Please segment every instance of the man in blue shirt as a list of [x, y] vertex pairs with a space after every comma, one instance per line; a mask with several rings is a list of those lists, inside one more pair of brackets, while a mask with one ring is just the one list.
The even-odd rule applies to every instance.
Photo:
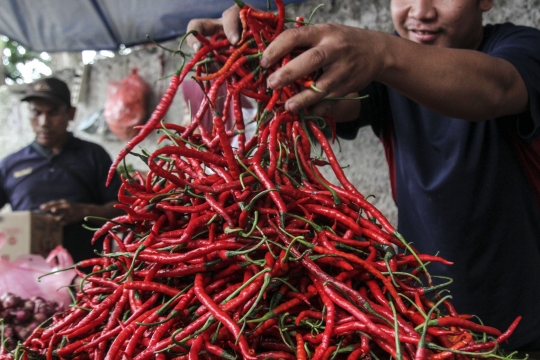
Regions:
[[120, 180], [117, 175], [109, 186], [104, 185], [111, 162], [110, 156], [101, 146], [76, 138], [67, 130], [69, 122], [74, 118], [76, 108], [71, 105], [70, 92], [66, 83], [56, 78], [43, 78], [31, 84], [23, 101], [28, 101], [31, 125], [36, 135], [34, 142], [0, 161], [0, 208], [9, 203], [14, 211], [32, 210], [50, 212], [64, 226], [63, 244], [73, 257], [75, 262], [88, 258], [95, 257], [94, 249], [101, 250], [99, 244], [92, 246], [90, 242], [93, 232], [83, 228], [84, 218], [88, 216], [102, 217], [108, 219], [120, 215], [121, 211], [113, 207], [117, 200]]
[[[483, 27], [482, 14], [492, 8], [493, 0], [391, 0], [391, 12], [396, 34], [389, 34], [336, 24], [325, 24], [287, 29], [264, 50], [261, 62], [262, 67], [269, 67], [296, 47], [308, 49], [269, 76], [268, 84], [271, 89], [278, 89], [317, 70], [324, 70], [316, 85], [322, 92], [306, 89], [287, 101], [284, 109], [294, 112], [306, 108], [316, 114], [330, 113], [339, 124], [339, 135], [353, 138], [361, 125], [371, 125], [384, 144], [388, 160], [393, 193], [399, 212], [398, 230], [422, 253], [438, 254], [454, 262], [453, 266], [435, 268], [432, 273], [455, 279], [450, 289], [457, 312], [477, 314], [485, 324], [504, 330], [519, 314], [524, 317], [507, 344], [501, 344], [509, 350], [540, 351], [540, 136], [540, 30], [506, 24]], [[232, 43], [239, 40], [238, 8], [232, 7], [219, 20], [203, 19], [193, 20], [188, 27], [206, 35], [223, 29]], [[326, 97], [358, 97], [358, 92], [371, 95], [364, 101], [319, 101]], [[189, 44], [197, 45], [192, 37]]]

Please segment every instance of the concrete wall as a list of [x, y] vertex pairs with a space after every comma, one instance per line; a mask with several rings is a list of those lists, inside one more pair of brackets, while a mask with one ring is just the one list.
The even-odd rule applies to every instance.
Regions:
[[[77, 136], [102, 144], [113, 158], [125, 144], [102, 127], [91, 134], [79, 129], [83, 124], [102, 110], [107, 96], [107, 82], [123, 79], [134, 67], [139, 68], [139, 73], [152, 89], [149, 110], [153, 109], [168, 86], [168, 75], [172, 74], [179, 65], [181, 59], [155, 47], [146, 47], [122, 56], [97, 61], [86, 69], [86, 79], [80, 93], [77, 116], [71, 128]], [[386, 161], [380, 142], [372, 133], [369, 127], [360, 130], [356, 139], [352, 141], [341, 141], [340, 147], [336, 144], [335, 149], [348, 177], [364, 195], [375, 195], [372, 201], [389, 219], [392, 223], [397, 224], [397, 211], [390, 194]], [[379, 1], [373, 0], [354, 1], [350, 0], [314, 0], [290, 9], [290, 13], [308, 18], [312, 10], [319, 4], [325, 5], [314, 14], [313, 21], [317, 23], [326, 22], [342, 23], [391, 33], [392, 27], [389, 9], [390, 0]], [[18, 95], [8, 92], [5, 87], [0, 87], [0, 158], [16, 150], [33, 139], [33, 135], [25, 115], [25, 107], [18, 104]], [[511, 21], [518, 24], [540, 28], [540, 0], [495, 0], [494, 8], [485, 16], [486, 22], [496, 22]], [[165, 120], [179, 124], [185, 110], [179, 93]], [[81, 82], [81, 69], [65, 69], [57, 74], [73, 85]], [[152, 136], [139, 146], [151, 150], [156, 148], [157, 136]], [[137, 168], [146, 169], [145, 165], [137, 159], [130, 158], [130, 162]], [[167, 46], [176, 47], [176, 42], [170, 42]]]

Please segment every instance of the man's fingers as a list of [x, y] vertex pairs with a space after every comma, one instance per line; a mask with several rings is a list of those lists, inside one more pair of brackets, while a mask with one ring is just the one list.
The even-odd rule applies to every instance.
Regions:
[[63, 199], [59, 200], [55, 200], [45, 203], [40, 206], [40, 210], [54, 212], [52, 213], [57, 212], [63, 209], [69, 208], [72, 205], [67, 200]]
[[[187, 33], [194, 30], [206, 37], [214, 35], [216, 33], [223, 31], [222, 19], [192, 19], [188, 24], [187, 29]], [[189, 47], [196, 51], [201, 47], [201, 43], [197, 40], [195, 36], [190, 35], [185, 39]]]
[[[208, 37], [220, 32], [224, 32], [226, 36], [233, 45], [239, 41], [241, 32], [241, 25], [239, 17], [239, 7], [235, 5], [229, 8], [222, 13], [222, 17], [218, 19], [193, 19], [188, 23], [187, 32], [195, 30], [203, 36]], [[201, 43], [193, 35], [189, 35], [186, 40], [189, 47], [196, 51], [201, 47]]]
[[66, 225], [64, 220], [63, 217], [63, 216], [52, 215], [52, 218], [62, 226], [65, 226]]
[[306, 89], [287, 100], [284, 106], [287, 111], [292, 112], [297, 112], [302, 109], [310, 108], [310, 113], [314, 113], [313, 111], [315, 110], [317, 115], [322, 115], [336, 103], [331, 100], [325, 100], [325, 98], [332, 98], [339, 97], [338, 93], [333, 92], [329, 93], [325, 92], [320, 92], [310, 89]]
[[272, 65], [295, 48], [303, 48], [301, 47], [312, 48], [320, 41], [320, 33], [322, 29], [320, 25], [313, 25], [287, 29], [282, 32], [275, 40], [270, 43], [264, 52], [261, 60], [261, 64], [264, 68]]
[[51, 211], [51, 209], [56, 208], [56, 207], [58, 203], [57, 201], [50, 201], [52, 202], [45, 203], [40, 206], [40, 210], [45, 211]]
[[239, 7], [235, 5], [229, 8], [223, 12], [222, 17], [222, 23], [224, 32], [226, 36], [231, 44], [236, 45], [240, 39], [241, 31], [242, 31], [240, 18], [239, 15]]
[[294, 113], [298, 112], [299, 110], [307, 108], [312, 105], [316, 103], [326, 96], [324, 94], [311, 89], [306, 89], [288, 99], [284, 105], [285, 110]]
[[[268, 77], [268, 86], [273, 89], [281, 88], [316, 71], [326, 66], [327, 58], [320, 46], [315, 48], [312, 48], [299, 55], [284, 66], [280, 68]], [[323, 87], [319, 88], [323, 90], [327, 90]]]
[[[296, 112], [304, 108], [308, 108], [317, 103], [325, 98], [336, 98], [345, 96], [351, 91], [345, 88], [346, 77], [344, 73], [338, 69], [334, 69], [330, 66], [329, 68], [325, 69], [323, 74], [317, 79], [313, 85], [316, 89], [307, 89], [297, 94], [288, 100], [285, 105], [285, 109], [292, 112]], [[322, 108], [332, 106], [327, 104], [321, 104]], [[328, 103], [328, 100], [323, 101]]]

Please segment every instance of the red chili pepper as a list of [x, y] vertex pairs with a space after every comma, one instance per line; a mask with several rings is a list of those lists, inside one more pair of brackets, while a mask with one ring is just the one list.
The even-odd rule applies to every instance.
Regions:
[[304, 347], [304, 342], [303, 338], [301, 334], [297, 332], [295, 335], [296, 343], [296, 358], [299, 360], [307, 360], [307, 355], [306, 351]]
[[250, 35], [251, 34], [247, 24], [246, 18], [246, 14], [249, 7], [250, 6], [244, 6], [243, 2], [241, 7], [240, 5], [239, 17], [242, 27], [242, 32], [241, 37], [238, 43], [238, 45], [243, 44], [246, 40], [248, 36], [248, 31]]
[[117, 301], [118, 301], [122, 294], [124, 289], [123, 286], [120, 286], [100, 304], [94, 308], [92, 310], [84, 319], [79, 322], [73, 327], [62, 332], [64, 335], [68, 335], [82, 328], [96, 319], [104, 312], [108, 312], [108, 309]]
[[228, 314], [218, 307], [206, 293], [205, 293], [203, 285], [203, 275], [199, 273], [195, 277], [194, 288], [195, 294], [202, 304], [206, 306], [214, 317], [230, 330], [237, 340], [238, 340], [242, 354], [245, 359], [256, 360], [256, 357], [252, 356], [254, 350], [250, 349], [245, 337], [240, 331], [240, 329], [236, 323], [230, 318]]
[[119, 352], [125, 352], [119, 348], [125, 343], [125, 342], [134, 332], [136, 327], [136, 323], [142, 321], [152, 313], [156, 310], [154, 309], [150, 310], [146, 310], [143, 314], [139, 314], [135, 321], [132, 321], [129, 325], [122, 329], [122, 330], [118, 335], [113, 341], [106, 355], [105, 360], [111, 360], [116, 359]]
[[285, 18], [285, 6], [282, 0], [275, 0], [276, 4], [278, 8], [278, 17], [277, 15], [278, 20], [277, 22], [276, 29], [270, 41], [272, 41], [282, 32], [284, 28]]
[[445, 327], [454, 326], [465, 329], [485, 333], [491, 335], [497, 336], [501, 336], [502, 332], [492, 327], [483, 325], [477, 324], [471, 321], [465, 319], [453, 317], [439, 317], [439, 318], [427, 321], [427, 326], [434, 326]]
[[506, 331], [499, 336], [494, 340], [488, 342], [476, 344], [472, 344], [462, 348], [461, 351], [467, 352], [471, 352], [482, 351], [487, 349], [494, 348], [499, 345], [504, 343], [512, 334], [520, 322], [522, 317], [518, 316], [512, 323]]
[[205, 341], [204, 346], [205, 350], [210, 353], [221, 358], [226, 358], [224, 359], [233, 360], [237, 358], [235, 357], [226, 351], [222, 348], [214, 344], [212, 344], [207, 341]]
[[234, 51], [227, 60], [223, 67], [216, 72], [212, 74], [204, 76], [194, 76], [194, 79], [201, 81], [206, 81], [215, 79], [227, 73], [233, 65], [233, 64], [242, 54], [247, 49], [250, 44], [249, 42], [245, 42]]
[[214, 125], [218, 134], [223, 151], [224, 155], [228, 165], [228, 169], [232, 177], [236, 179], [239, 176], [240, 172], [238, 164], [236, 161], [232, 148], [230, 144], [230, 138], [226, 135], [225, 130], [224, 124], [220, 116], [214, 116]]
[[317, 348], [315, 353], [313, 357], [313, 360], [324, 359], [327, 351], [332, 348], [330, 345], [330, 339], [331, 335], [334, 330], [335, 318], [335, 308], [334, 303], [324, 290], [324, 287], [316, 277], [312, 276], [311, 278], [324, 304], [326, 310], [325, 319], [325, 327], [320, 345]]
[[150, 118], [138, 134], [128, 142], [126, 146], [122, 149], [114, 160], [109, 171], [106, 183], [108, 185], [112, 179], [115, 170], [120, 163], [136, 145], [140, 143], [153, 130], [157, 123], [163, 119], [171, 104], [180, 84], [188, 73], [201, 58], [205, 54], [213, 49], [222, 47], [230, 44], [226, 39], [219, 42], [204, 45], [184, 68], [181, 73], [172, 77], [170, 83], [169, 87], [156, 107]]
[[330, 250], [323, 248], [319, 246], [314, 246], [313, 248], [316, 252], [324, 254], [333, 254], [337, 255], [362, 266], [363, 267], [384, 283], [387, 289], [393, 297], [399, 311], [403, 313], [407, 313], [407, 309], [390, 280], [380, 273], [371, 263], [364, 260], [354, 255], [346, 253], [340, 251]]
[[[100, 229], [95, 232], [92, 238], [91, 243], [93, 244], [100, 238], [108, 233], [113, 227], [117, 226], [118, 222], [119, 223], [129, 222], [129, 218], [126, 214], [122, 216], [116, 217], [112, 219], [112, 220], [105, 223]], [[86, 267], [84, 266], [79, 266], [82, 267]]]
[[292, 360], [296, 360], [297, 358], [294, 354], [282, 351], [270, 351], [266, 352], [262, 352], [258, 354], [257, 355], [257, 359], [261, 360], [268, 359]]
[[[256, 174], [259, 178], [261, 182], [264, 186], [266, 190], [272, 190], [269, 194], [272, 199], [278, 208], [281, 216], [284, 217], [286, 210], [286, 206], [283, 200], [279, 194], [276, 190], [275, 186], [271, 180], [269, 176], [263, 169], [260, 164], [264, 150], [265, 150], [267, 146], [261, 145], [254, 155], [253, 162], [253, 167]], [[279, 222], [283, 223], [283, 219]]]
[[[351, 352], [347, 358], [347, 360], [355, 360], [360, 359], [364, 356], [368, 354], [360, 347]], [[364, 336], [363, 338], [365, 338]]]

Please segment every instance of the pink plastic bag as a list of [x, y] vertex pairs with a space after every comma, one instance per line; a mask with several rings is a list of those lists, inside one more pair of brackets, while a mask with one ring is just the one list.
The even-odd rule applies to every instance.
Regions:
[[0, 258], [0, 295], [9, 292], [19, 296], [24, 299], [28, 299], [34, 296], [38, 296], [49, 301], [55, 301], [62, 307], [66, 308], [71, 303], [71, 297], [66, 287], [70, 285], [76, 274], [74, 270], [69, 270], [45, 276], [38, 280], [38, 277], [55, 270], [64, 269], [74, 264], [73, 260], [65, 248], [59, 245], [49, 255], [46, 259], [39, 255], [28, 254], [19, 256], [14, 261], [10, 261]]
[[137, 73], [138, 69], [134, 68], [129, 75], [120, 81], [112, 81], [108, 83], [107, 88], [108, 97], [105, 104], [104, 111], [104, 117], [107, 124], [112, 133], [116, 135], [121, 140], [128, 141], [139, 132], [134, 127], [141, 124], [145, 121], [147, 106], [147, 99], [149, 91], [149, 87]]

